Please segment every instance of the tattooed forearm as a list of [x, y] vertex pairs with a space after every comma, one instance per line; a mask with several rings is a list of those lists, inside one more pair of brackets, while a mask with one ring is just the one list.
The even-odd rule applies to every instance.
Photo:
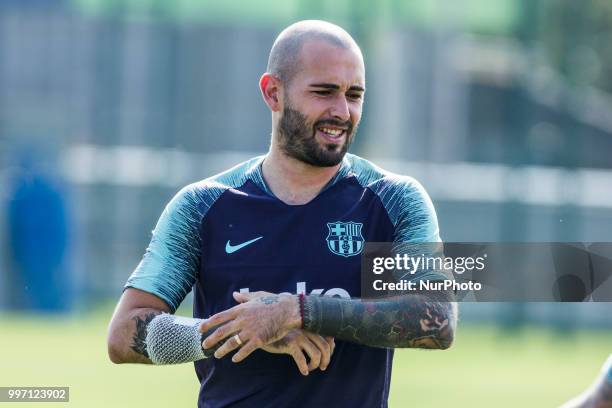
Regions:
[[304, 328], [315, 333], [361, 344], [378, 347], [403, 347], [444, 349], [449, 348], [453, 340], [457, 314], [455, 305], [448, 295], [435, 299], [428, 295], [416, 294], [389, 299], [368, 301], [344, 299], [321, 296], [306, 296], [304, 306]]
[[149, 313], [142, 316], [137, 316], [133, 318], [136, 326], [134, 334], [132, 341], [131, 348], [133, 351], [148, 358], [149, 358], [145, 342], [147, 334], [147, 326], [155, 316], [160, 313]]

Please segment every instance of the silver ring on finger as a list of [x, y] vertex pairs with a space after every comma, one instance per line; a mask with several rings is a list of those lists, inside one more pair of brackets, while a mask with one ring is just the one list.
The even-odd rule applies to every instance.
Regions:
[[241, 339], [240, 338], [239, 334], [235, 334], [233, 337], [235, 341], [238, 345], [238, 346], [242, 346], [243, 343]]

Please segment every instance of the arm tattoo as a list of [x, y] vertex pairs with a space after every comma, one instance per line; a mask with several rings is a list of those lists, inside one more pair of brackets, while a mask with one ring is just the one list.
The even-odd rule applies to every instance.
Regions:
[[131, 349], [135, 352], [148, 358], [149, 358], [145, 341], [147, 334], [147, 326], [159, 313], [149, 313], [143, 316], [137, 316], [133, 318], [136, 325], [136, 329], [132, 340]]
[[376, 347], [402, 347], [444, 349], [450, 347], [453, 339], [456, 322], [456, 309], [449, 294], [438, 294], [435, 298], [430, 295], [412, 294], [381, 300], [344, 299], [322, 296], [306, 296], [304, 304], [304, 329], [322, 335], [335, 337], [339, 339]]

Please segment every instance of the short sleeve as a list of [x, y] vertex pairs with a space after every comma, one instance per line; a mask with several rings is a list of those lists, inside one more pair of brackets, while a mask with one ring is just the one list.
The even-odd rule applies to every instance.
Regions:
[[394, 242], [409, 243], [426, 243], [441, 242], [436, 211], [429, 196], [421, 184], [417, 181], [410, 178], [406, 178], [398, 189], [400, 196], [397, 201], [397, 220], [394, 237]]
[[136, 288], [155, 295], [165, 301], [173, 312], [175, 311], [194, 285], [199, 270], [202, 245], [199, 228], [203, 215], [203, 211], [198, 195], [194, 190], [193, 184], [182, 189], [168, 204], [161, 215], [153, 232], [151, 241], [141, 261], [129, 278], [124, 288]]
[[[402, 177], [395, 181], [394, 192], [396, 196], [390, 209], [393, 213], [395, 218], [394, 245], [395, 252], [404, 253], [414, 257], [430, 257], [443, 256], [443, 246], [441, 242], [437, 217], [432, 201], [423, 186], [417, 181], [409, 177]], [[401, 277], [411, 281], [430, 280], [442, 280], [449, 279], [449, 275], [441, 270], [420, 268], [417, 272], [412, 275]]]

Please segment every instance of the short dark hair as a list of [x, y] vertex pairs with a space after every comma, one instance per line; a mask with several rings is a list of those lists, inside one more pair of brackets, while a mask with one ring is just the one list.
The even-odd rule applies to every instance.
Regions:
[[299, 70], [299, 55], [303, 46], [307, 41], [314, 40], [322, 40], [328, 42], [333, 45], [345, 49], [355, 48], [359, 51], [359, 48], [354, 40], [345, 30], [338, 26], [325, 21], [315, 20], [305, 20], [293, 24], [282, 31], [276, 39], [270, 52], [267, 67], [267, 71], [278, 78], [286, 84], [290, 83], [292, 79]]

